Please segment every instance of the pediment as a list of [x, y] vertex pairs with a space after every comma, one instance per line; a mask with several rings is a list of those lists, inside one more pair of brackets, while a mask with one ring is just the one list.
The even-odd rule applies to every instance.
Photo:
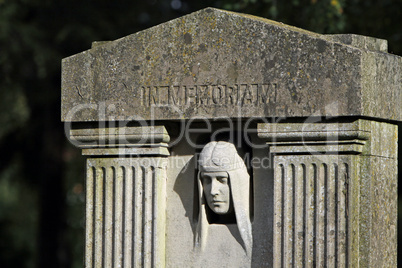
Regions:
[[258, 17], [208, 8], [113, 41], [95, 44], [91, 49], [64, 59], [62, 66], [62, 121], [153, 120], [203, 118], [296, 117], [321, 116], [365, 116], [396, 120], [401, 120], [401, 92], [400, 87], [402, 62], [400, 57], [385, 53], [387, 41], [355, 35], [322, 35]]

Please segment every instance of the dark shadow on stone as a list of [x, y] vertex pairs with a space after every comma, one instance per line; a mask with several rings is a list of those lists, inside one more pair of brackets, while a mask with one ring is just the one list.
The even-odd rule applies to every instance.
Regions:
[[196, 210], [198, 216], [198, 206], [197, 209], [194, 205], [194, 199], [196, 196], [198, 200], [198, 192], [194, 186], [195, 180], [194, 157], [192, 157], [182, 169], [179, 174], [175, 181], [173, 189], [179, 196], [181, 200], [183, 206], [186, 212], [185, 216], [187, 217], [190, 223], [192, 230], [194, 236], [195, 234], [197, 222], [193, 215], [196, 215], [194, 210]]
[[[273, 246], [274, 204], [273, 187], [274, 189], [274, 179], [273, 160], [270, 156], [268, 145], [267, 147], [254, 150], [254, 157], [261, 159], [268, 157], [269, 162], [265, 162], [259, 166], [254, 166], [253, 170], [254, 174], [254, 201], [255, 215], [252, 228], [253, 240], [253, 249], [251, 259], [251, 267], [273, 267]], [[262, 145], [266, 143], [261, 140], [254, 134], [251, 137], [254, 144]]]

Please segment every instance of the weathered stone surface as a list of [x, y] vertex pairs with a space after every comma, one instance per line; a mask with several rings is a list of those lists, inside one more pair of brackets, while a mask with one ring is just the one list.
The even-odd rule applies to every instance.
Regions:
[[208, 8], [111, 42], [95, 44], [93, 48], [63, 60], [62, 69], [62, 121], [73, 121], [135, 120], [232, 117], [294, 117], [316, 115], [343, 116], [366, 116], [390, 120], [401, 120], [401, 85], [402, 61], [400, 57], [385, 53], [386, 43], [382, 40], [352, 35], [321, 35], [258, 17]]
[[335, 35], [324, 35], [324, 38], [331, 41], [338, 42], [360, 48], [366, 50], [379, 51], [387, 53], [388, 51], [388, 44], [387, 40], [379, 39], [371, 37], [352, 34], [337, 34]]

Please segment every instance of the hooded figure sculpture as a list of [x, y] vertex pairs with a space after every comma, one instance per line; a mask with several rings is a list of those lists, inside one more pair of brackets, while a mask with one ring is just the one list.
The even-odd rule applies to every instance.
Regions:
[[250, 178], [243, 160], [238, 154], [234, 144], [227, 142], [216, 142], [214, 141], [207, 144], [200, 153], [199, 160], [199, 171], [197, 176], [199, 195], [199, 214], [195, 240], [195, 246], [203, 251], [207, 239], [209, 222], [207, 216], [208, 207], [214, 213], [220, 215], [235, 214], [236, 223], [247, 255], [251, 258], [252, 244], [252, 231], [250, 219]]

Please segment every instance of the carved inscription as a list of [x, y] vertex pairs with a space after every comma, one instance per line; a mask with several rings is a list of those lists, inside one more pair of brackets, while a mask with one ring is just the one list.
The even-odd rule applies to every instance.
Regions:
[[257, 84], [213, 85], [173, 86], [149, 86], [140, 88], [141, 104], [143, 106], [165, 105], [186, 106], [196, 105], [198, 106], [219, 105], [235, 105], [244, 106], [251, 105], [266, 104], [270, 102], [270, 98], [274, 95], [277, 89], [277, 83]]

